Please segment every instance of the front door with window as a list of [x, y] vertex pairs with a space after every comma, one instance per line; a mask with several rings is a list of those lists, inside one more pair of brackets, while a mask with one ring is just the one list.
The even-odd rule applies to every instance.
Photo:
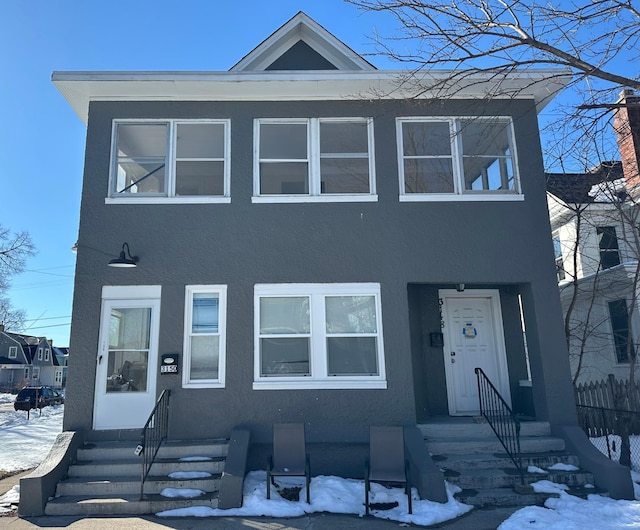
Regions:
[[498, 290], [467, 290], [460, 292], [453, 290], [440, 290], [440, 296], [442, 303], [442, 316], [444, 323], [444, 355], [449, 411], [451, 415], [479, 415], [479, 399], [475, 368], [480, 366], [510, 406], [510, 395], [507, 365], [499, 297]]
[[156, 377], [160, 299], [140, 300], [114, 300], [104, 299], [102, 306], [100, 341], [100, 348], [98, 353], [94, 413], [94, 428], [98, 430], [138, 428], [143, 427], [155, 403], [156, 397]]

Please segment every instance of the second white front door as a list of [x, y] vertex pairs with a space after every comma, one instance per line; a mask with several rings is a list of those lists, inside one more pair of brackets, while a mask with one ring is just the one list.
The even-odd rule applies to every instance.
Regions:
[[499, 296], [499, 290], [467, 290], [460, 292], [453, 290], [441, 290], [439, 294], [442, 302], [442, 317], [444, 324], [444, 357], [449, 411], [451, 415], [479, 415], [479, 401], [477, 379], [475, 368], [480, 366], [510, 406], [510, 396], [507, 364]]

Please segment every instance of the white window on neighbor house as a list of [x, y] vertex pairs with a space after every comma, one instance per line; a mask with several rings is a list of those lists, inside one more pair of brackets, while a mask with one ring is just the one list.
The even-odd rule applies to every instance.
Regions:
[[54, 380], [56, 384], [56, 385], [60, 385], [62, 382], [62, 370], [56, 370], [54, 376]]
[[49, 361], [50, 355], [50, 351], [47, 347], [44, 352], [44, 361]]
[[110, 189], [107, 202], [230, 202], [230, 120], [151, 120], [147, 121], [115, 121], [113, 126]]
[[30, 372], [29, 368], [25, 368], [24, 373], [24, 379], [28, 379], [29, 377]]
[[38, 348], [37, 353], [37, 357], [39, 361], [42, 361], [43, 359], [43, 348]]
[[33, 370], [32, 375], [32, 379], [35, 380], [39, 379], [40, 373], [40, 368], [38, 367], [34, 367]]
[[254, 123], [254, 183], [253, 202], [377, 201], [375, 186], [375, 166], [373, 154], [373, 120], [369, 118], [313, 118], [309, 119], [257, 119]]
[[17, 358], [17, 346], [10, 346], [9, 349], [8, 356], [10, 359], [14, 359]]
[[401, 201], [448, 200], [507, 200], [522, 199], [517, 170], [517, 164], [512, 120], [507, 117], [484, 117], [438, 118], [413, 117], [397, 119], [397, 137]]
[[379, 284], [368, 283], [356, 284], [256, 284], [254, 293], [255, 319], [255, 370], [254, 389], [361, 388], [386, 388]]
[[566, 273], [564, 267], [563, 257], [562, 252], [562, 246], [560, 237], [557, 231], [553, 235], [553, 241], [555, 260], [556, 270], [558, 283], [559, 282], [566, 279]]
[[600, 226], [596, 228], [600, 259], [600, 268], [603, 270], [619, 265], [620, 263], [619, 245], [615, 226]]
[[208, 286], [194, 286], [186, 286], [185, 316], [184, 358], [183, 367], [183, 386], [189, 388], [201, 388], [224, 387], [225, 383], [226, 321], [226, 297], [227, 287], [222, 285]]

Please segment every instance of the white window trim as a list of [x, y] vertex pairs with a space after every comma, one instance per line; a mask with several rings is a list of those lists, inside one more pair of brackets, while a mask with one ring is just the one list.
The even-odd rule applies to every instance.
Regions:
[[13, 359], [17, 358], [17, 346], [11, 346], [9, 347], [8, 358]]
[[24, 379], [29, 379], [30, 374], [30, 370], [29, 368], [25, 368], [24, 377]]
[[[373, 118], [357, 117], [322, 117], [318, 118], [254, 118], [253, 145], [253, 190], [252, 203], [303, 203], [326, 202], [377, 202], [378, 198], [376, 190], [374, 138]], [[361, 122], [367, 124], [367, 140], [369, 171], [369, 193], [349, 194], [338, 194], [320, 193], [321, 176], [320, 171], [320, 124], [329, 122], [338, 123], [343, 122]], [[309, 194], [278, 194], [260, 195], [260, 124], [297, 124], [307, 124], [307, 153]]]
[[32, 374], [32, 379], [36, 380], [39, 379], [40, 375], [40, 368], [38, 367], [33, 367]]
[[[227, 289], [227, 285], [186, 285], [185, 290], [184, 338], [183, 349], [182, 378], [182, 384], [183, 388], [225, 388], [226, 361], [226, 323]], [[190, 368], [191, 364], [190, 353], [192, 318], [192, 313], [193, 295], [197, 293], [218, 294], [218, 326], [219, 344], [218, 379], [198, 380], [190, 380]]]
[[[385, 368], [384, 339], [382, 325], [380, 283], [332, 283], [330, 284], [255, 284], [254, 289], [254, 375], [253, 390], [322, 389], [386, 389], [387, 385]], [[374, 296], [376, 308], [377, 336], [379, 374], [375, 376], [326, 376], [326, 348], [318, 348], [319, 342], [326, 338], [326, 332], [313, 334], [313, 330], [325, 325], [325, 314], [314, 314], [314, 297], [362, 295]], [[311, 373], [321, 374], [316, 376], [260, 377], [260, 298], [264, 296], [310, 296], [311, 300], [311, 323], [310, 356]]]
[[[231, 203], [230, 189], [231, 131], [231, 121], [227, 119], [200, 119], [196, 120], [180, 119], [117, 119], [112, 121], [111, 148], [108, 189], [104, 204], [162, 204], [213, 203], [226, 204]], [[167, 162], [165, 181], [166, 190], [164, 194], [153, 195], [131, 196], [113, 195], [112, 188], [116, 170], [117, 146], [117, 126], [127, 124], [167, 124], [168, 131], [167, 150], [166, 158]], [[176, 131], [179, 124], [224, 124], [224, 196], [175, 196], [176, 138]]]
[[49, 361], [50, 355], [50, 350], [47, 348], [44, 353], [44, 361]]
[[[516, 144], [512, 118], [508, 116], [451, 116], [443, 117], [418, 116], [414, 117], [396, 117], [396, 134], [399, 188], [399, 202], [424, 202], [435, 201], [439, 202], [456, 201], [489, 201], [493, 202], [512, 201], [523, 201], [525, 197], [522, 193]], [[451, 148], [454, 188], [454, 193], [405, 193], [403, 139], [403, 124], [408, 122], [444, 122], [449, 124], [450, 128], [455, 127], [456, 133], [452, 140]], [[462, 120], [497, 120], [506, 121], [512, 156], [514, 176], [514, 190], [485, 190], [473, 191], [464, 189], [463, 159], [461, 146], [462, 138], [458, 130], [458, 123]]]
[[43, 348], [38, 348], [37, 353], [37, 357], [39, 361], [42, 361], [43, 359]]
[[54, 379], [55, 383], [61, 383], [62, 381], [62, 370], [56, 370], [54, 375]]

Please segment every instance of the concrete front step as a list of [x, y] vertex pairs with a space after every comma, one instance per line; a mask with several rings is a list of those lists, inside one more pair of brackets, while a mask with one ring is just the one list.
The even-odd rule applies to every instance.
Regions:
[[[448, 469], [443, 472], [447, 481], [464, 489], [477, 489], [482, 490], [486, 489], [514, 487], [520, 484], [520, 476], [516, 468], [512, 467], [502, 469], [472, 469], [462, 472]], [[567, 485], [571, 487], [583, 486], [587, 484], [593, 484], [594, 480], [593, 475], [587, 472], [577, 471], [554, 471], [547, 474], [531, 473], [524, 472], [524, 480], [527, 485], [541, 480], [547, 480], [555, 483]]]
[[[99, 477], [103, 478], [123, 476], [141, 477], [141, 458], [125, 460], [105, 460], [79, 461], [68, 469], [68, 477]], [[213, 474], [222, 473], [225, 459], [221, 457], [215, 457], [205, 461], [182, 461], [178, 459], [160, 459], [153, 463], [150, 473], [154, 475], [162, 475], [166, 476], [173, 471], [206, 471]]]
[[[506, 453], [480, 453], [476, 454], [469, 454], [433, 455], [432, 460], [439, 466], [443, 468], [460, 470], [477, 469], [481, 468], [488, 469], [498, 469], [513, 466], [512, 461]], [[546, 470], [547, 468], [559, 463], [573, 465], [579, 468], [579, 460], [575, 455], [562, 451], [558, 452], [526, 453], [521, 454], [523, 465], [526, 468], [532, 465]]]
[[[429, 451], [432, 455], [449, 454], [499, 453], [505, 453], [504, 447], [495, 436], [491, 437], [455, 437], [431, 439], [426, 439], [426, 444]], [[535, 436], [533, 437], [520, 437], [520, 443], [521, 451], [528, 453], [558, 451], [563, 451], [565, 447], [564, 441], [560, 438], [549, 436]]]
[[[455, 494], [455, 498], [459, 501], [466, 504], [472, 505], [478, 508], [489, 507], [524, 506], [538, 505], [542, 506], [546, 500], [551, 497], [558, 497], [558, 494], [540, 493], [536, 493], [532, 491], [525, 493], [518, 493], [512, 488], [487, 488], [482, 490], [472, 489], [464, 489], [460, 492]], [[583, 498], [590, 494], [595, 494], [607, 496], [607, 493], [597, 488], [593, 488], [575, 487], [565, 491], [571, 495]]]
[[[442, 421], [438, 421], [417, 425], [425, 438], [431, 440], [455, 438], [479, 438], [483, 437], [492, 438], [496, 436], [490, 425], [482, 419], [462, 418], [448, 418]], [[520, 423], [521, 429], [520, 433], [522, 437], [537, 436], [550, 436], [550, 425], [548, 422], [536, 421], [524, 421]]]
[[[140, 493], [140, 477], [124, 476], [120, 477], [110, 477], [106, 479], [91, 477], [71, 477], [59, 483], [56, 492], [59, 496], [88, 495], [100, 496], [119, 495], [135, 495]], [[159, 494], [166, 488], [193, 488], [208, 492], [214, 492], [219, 490], [221, 474], [205, 478], [173, 479], [166, 476], [149, 476], [145, 482], [144, 490], [146, 494]]]
[[141, 501], [139, 495], [96, 496], [88, 495], [78, 495], [57, 497], [50, 500], [45, 507], [45, 514], [50, 516], [71, 515], [131, 515], [152, 514], [167, 510], [197, 506], [218, 507], [218, 493], [210, 493], [191, 499], [175, 499], [163, 497], [159, 495], [146, 495]]
[[[192, 456], [225, 457], [228, 450], [228, 441], [223, 439], [213, 440], [181, 441], [172, 441], [164, 442], [158, 451], [157, 458], [178, 458]], [[85, 443], [77, 452], [77, 461], [103, 460], [124, 460], [133, 458], [137, 442], [129, 441], [105, 441]]]

